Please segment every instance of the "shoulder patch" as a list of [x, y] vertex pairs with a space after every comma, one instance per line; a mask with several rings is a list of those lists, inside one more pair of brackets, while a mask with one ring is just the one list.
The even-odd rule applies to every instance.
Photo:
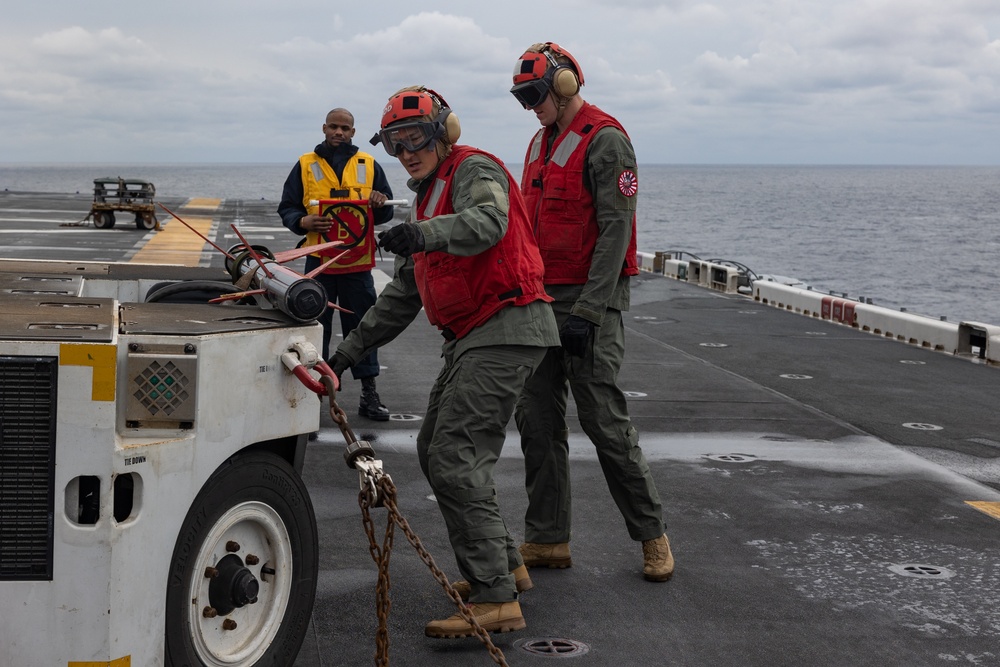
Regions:
[[631, 170], [626, 169], [619, 174], [618, 181], [618, 188], [622, 195], [626, 197], [636, 196], [638, 189], [637, 175]]

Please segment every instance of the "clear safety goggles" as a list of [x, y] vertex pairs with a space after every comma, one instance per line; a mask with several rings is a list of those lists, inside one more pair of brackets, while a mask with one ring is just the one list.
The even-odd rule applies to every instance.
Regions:
[[397, 156], [404, 149], [411, 152], [417, 152], [427, 147], [440, 136], [440, 123], [423, 121], [400, 123], [381, 130], [378, 135], [387, 154], [391, 156]]
[[532, 109], [544, 102], [550, 90], [551, 82], [547, 76], [542, 78], [514, 85], [509, 91], [525, 109]]

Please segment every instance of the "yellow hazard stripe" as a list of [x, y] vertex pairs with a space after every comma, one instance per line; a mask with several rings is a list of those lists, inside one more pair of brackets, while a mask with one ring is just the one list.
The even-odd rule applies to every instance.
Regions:
[[1000, 520], [1000, 502], [974, 501], [966, 501], [967, 504], [984, 513], [996, 519]]
[[[201, 255], [206, 243], [202, 238], [179, 221], [170, 218], [161, 223], [161, 228], [129, 261], [133, 263], [150, 264], [166, 264], [188, 266], [198, 266], [201, 261]], [[178, 216], [199, 233], [207, 237], [212, 224], [212, 217], [205, 217], [204, 213], [211, 213], [218, 209], [222, 199], [192, 198], [177, 212]], [[195, 215], [186, 215], [193, 210]]]
[[76, 366], [90, 366], [92, 370], [92, 382], [91, 401], [115, 401], [117, 348], [113, 345], [81, 344], [64, 343], [60, 345], [59, 365]]
[[221, 203], [221, 199], [211, 198], [202, 198], [196, 197], [188, 200], [184, 207], [187, 209], [195, 209], [193, 208], [208, 209], [212, 211], [217, 210]]
[[131, 667], [131, 659], [129, 655], [115, 660], [102, 662], [86, 661], [87, 662], [69, 661], [67, 667]]

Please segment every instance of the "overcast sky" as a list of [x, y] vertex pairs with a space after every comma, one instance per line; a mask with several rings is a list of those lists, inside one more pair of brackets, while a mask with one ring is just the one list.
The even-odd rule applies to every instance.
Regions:
[[584, 98], [616, 116], [631, 134], [640, 163], [1000, 164], [1000, 0], [597, 0], [406, 2], [341, 2], [302, 0], [161, 0], [157, 2], [50, 0], [8, 5], [0, 21], [0, 162], [288, 162], [323, 139], [320, 127], [329, 108], [343, 105], [354, 112], [361, 146], [376, 130], [384, 101], [401, 86], [422, 83], [442, 94], [462, 121], [463, 140], [518, 164], [537, 123], [508, 93], [514, 61], [532, 42], [555, 41], [573, 53], [585, 74]]

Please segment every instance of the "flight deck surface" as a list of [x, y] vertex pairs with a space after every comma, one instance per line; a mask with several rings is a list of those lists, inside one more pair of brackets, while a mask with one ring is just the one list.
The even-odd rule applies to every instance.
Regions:
[[[591, 444], [582, 433], [570, 402], [573, 510], [572, 568], [531, 570], [534, 588], [520, 596], [527, 629], [491, 637], [512, 665], [545, 665], [558, 647], [560, 657], [579, 665], [1000, 665], [1000, 369], [763, 305], [745, 296], [723, 294], [650, 273], [633, 278], [631, 310], [624, 314], [627, 354], [618, 384], [629, 394], [631, 415], [660, 493], [677, 567], [671, 582], [643, 581], [641, 546], [631, 541], [609, 494]], [[318, 436], [308, 449], [303, 473], [315, 506], [320, 533], [320, 577], [310, 633], [294, 667], [373, 664], [375, 651], [375, 585], [378, 575], [360, 519], [357, 473], [345, 467], [342, 434], [324, 411]], [[420, 316], [401, 337], [380, 351], [379, 391], [393, 418], [381, 424], [356, 416], [360, 384], [346, 376], [339, 400], [357, 437], [370, 441], [397, 488], [399, 509], [438, 564], [451, 579], [458, 577], [442, 519], [417, 462], [414, 442], [440, 362], [441, 336]], [[127, 263], [163, 232], [62, 226], [80, 219], [89, 201], [85, 196], [0, 193], [0, 256], [19, 260], [62, 259]], [[447, 598], [398, 528], [391, 559], [390, 662], [397, 665], [487, 665], [492, 659], [477, 640], [432, 640], [422, 634], [425, 622], [454, 613]], [[208, 220], [206, 235], [223, 248], [237, 242], [229, 226], [234, 220], [251, 241], [281, 251], [298, 240], [280, 225], [273, 202], [221, 202], [188, 211]], [[497, 497], [514, 539], [523, 537], [523, 464], [513, 423], [496, 472]], [[221, 255], [206, 244], [197, 244], [189, 266], [222, 266]], [[387, 281], [391, 257], [377, 263], [377, 284]], [[376, 535], [381, 544], [386, 511], [375, 508]], [[162, 249], [171, 264], [188, 250]], [[184, 218], [185, 201], [163, 201]], [[182, 226], [158, 214], [166, 229]]]

